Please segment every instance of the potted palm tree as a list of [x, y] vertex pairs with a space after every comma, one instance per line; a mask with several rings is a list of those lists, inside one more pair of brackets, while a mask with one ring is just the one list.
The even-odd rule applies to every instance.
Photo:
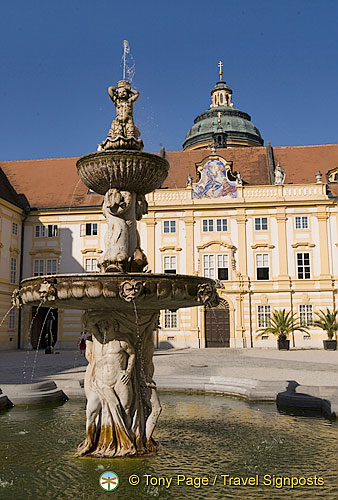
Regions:
[[287, 312], [284, 308], [283, 310], [276, 310], [274, 311], [270, 320], [270, 324], [268, 327], [260, 329], [258, 334], [256, 338], [266, 335], [272, 334], [277, 336], [278, 349], [283, 350], [289, 350], [290, 346], [290, 341], [288, 338], [289, 334], [296, 330], [301, 332], [308, 333], [307, 328], [301, 325], [296, 317], [296, 314], [291, 312], [292, 311]]
[[331, 312], [328, 307], [325, 313], [322, 309], [319, 313], [316, 313], [317, 318], [319, 318], [314, 321], [313, 325], [326, 331], [328, 339], [323, 341], [324, 349], [327, 350], [337, 350], [337, 342], [338, 320], [338, 310], [334, 310]]

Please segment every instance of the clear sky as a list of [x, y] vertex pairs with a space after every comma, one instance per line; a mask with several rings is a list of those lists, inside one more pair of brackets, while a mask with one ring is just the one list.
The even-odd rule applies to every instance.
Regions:
[[337, 63], [338, 31], [338, 0], [213, 0], [209, 2], [198, 0], [144, 1], [88, 0], [13, 0], [1, 4], [0, 31], [0, 53], [1, 69], [0, 92], [0, 161], [52, 157], [80, 156], [96, 150], [97, 143], [104, 140], [115, 113], [107, 93], [107, 87], [122, 78], [122, 42], [128, 38], [136, 67], [133, 85], [142, 93], [135, 105], [135, 123], [140, 128], [146, 151], [157, 152], [163, 144], [167, 150], [179, 150], [195, 116], [209, 108], [211, 89], [218, 79], [217, 63], [221, 59], [224, 64], [224, 79], [232, 89], [234, 106], [249, 113], [266, 142], [270, 140], [273, 146], [338, 143], [337, 115], [338, 67]]

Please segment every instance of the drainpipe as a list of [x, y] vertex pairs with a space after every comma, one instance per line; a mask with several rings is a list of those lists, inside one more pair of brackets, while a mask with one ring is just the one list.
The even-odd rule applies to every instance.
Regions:
[[[24, 210], [24, 216], [22, 220], [21, 230], [21, 234], [20, 257], [20, 263], [19, 284], [18, 289], [20, 290], [21, 286], [21, 282], [23, 278], [23, 261], [24, 239], [24, 234], [25, 222], [30, 212], [30, 208], [29, 206], [25, 206], [23, 210]], [[21, 325], [22, 321], [22, 308], [20, 308], [18, 312], [18, 325], [17, 348], [20, 349], [21, 347], [21, 333], [22, 329]]]

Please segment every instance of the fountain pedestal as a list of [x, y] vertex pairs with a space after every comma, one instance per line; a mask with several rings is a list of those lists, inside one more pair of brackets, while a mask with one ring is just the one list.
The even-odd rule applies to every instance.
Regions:
[[[99, 147], [99, 151], [80, 158], [77, 163], [78, 172], [81, 179], [90, 189], [104, 195], [103, 213], [107, 221], [107, 231], [105, 241], [105, 250], [99, 261], [100, 274], [60, 275], [30, 278], [22, 281], [20, 288], [13, 293], [13, 304], [20, 308], [23, 304], [85, 310], [83, 317], [83, 327], [89, 334], [86, 352], [88, 363], [85, 378], [85, 391], [87, 400], [86, 419], [86, 438], [78, 447], [77, 456], [89, 455], [97, 457], [108, 457], [141, 455], [155, 451], [157, 447], [152, 436], [161, 408], [153, 376], [153, 332], [157, 329], [160, 309], [176, 310], [181, 307], [189, 307], [206, 304], [217, 305], [218, 299], [213, 279], [192, 276], [170, 275], [157, 275], [146, 273], [147, 259], [141, 248], [140, 238], [137, 229], [137, 223], [147, 212], [146, 194], [161, 186], [168, 173], [169, 164], [163, 157], [142, 152], [142, 142], [138, 138], [139, 133], [133, 122], [132, 106], [138, 95], [128, 82], [120, 81], [117, 87], [109, 87], [109, 94], [116, 107], [117, 114], [106, 139]], [[126, 146], [134, 149], [125, 150]]]

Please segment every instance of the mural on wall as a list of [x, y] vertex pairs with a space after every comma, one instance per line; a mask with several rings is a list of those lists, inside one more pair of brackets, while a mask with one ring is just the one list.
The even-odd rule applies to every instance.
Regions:
[[211, 159], [198, 168], [200, 175], [200, 180], [193, 188], [193, 198], [201, 199], [202, 198], [213, 198], [228, 197], [237, 198], [237, 184], [236, 179], [232, 174], [230, 167], [231, 164], [227, 162], [223, 162], [219, 159]]

